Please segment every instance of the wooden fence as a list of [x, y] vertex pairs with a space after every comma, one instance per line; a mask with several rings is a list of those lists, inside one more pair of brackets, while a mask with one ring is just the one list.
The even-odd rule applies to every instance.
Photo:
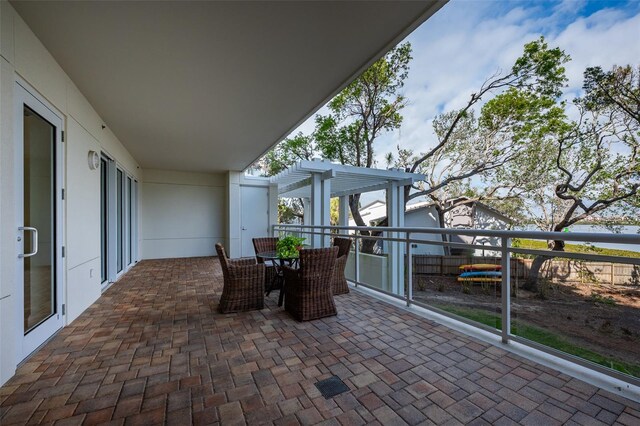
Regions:
[[[584, 283], [596, 283], [616, 285], [635, 285], [640, 286], [640, 266], [635, 265], [562, 259], [547, 261], [540, 272], [540, 277], [554, 280]], [[415, 275], [460, 275], [459, 266], [466, 264], [492, 264], [501, 265], [501, 257], [477, 256], [451, 256], [413, 255], [413, 271]], [[524, 279], [528, 277], [533, 259], [511, 258], [511, 279]]]

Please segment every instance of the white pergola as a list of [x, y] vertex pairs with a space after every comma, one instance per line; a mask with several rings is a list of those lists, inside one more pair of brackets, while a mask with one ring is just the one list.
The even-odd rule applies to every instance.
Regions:
[[[388, 227], [404, 227], [404, 194], [403, 187], [424, 179], [424, 175], [406, 172], [399, 169], [374, 169], [337, 164], [321, 160], [315, 159], [310, 161], [303, 160], [286, 170], [270, 178], [270, 185], [277, 185], [279, 198], [301, 198], [304, 204], [304, 225], [319, 226], [330, 226], [330, 198], [339, 197], [339, 226], [349, 226], [349, 208], [348, 199], [349, 195], [382, 190], [386, 191]], [[399, 242], [391, 242], [388, 247], [390, 263], [389, 268], [389, 275], [402, 276], [404, 267], [401, 254], [403, 248]], [[328, 243], [319, 235], [313, 235], [311, 241], [312, 247], [322, 247]], [[397, 283], [398, 279], [390, 281]]]

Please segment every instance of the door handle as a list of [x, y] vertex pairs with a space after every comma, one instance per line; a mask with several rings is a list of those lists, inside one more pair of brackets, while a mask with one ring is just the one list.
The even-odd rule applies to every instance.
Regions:
[[20, 258], [24, 258], [31, 257], [37, 254], [38, 250], [38, 232], [36, 228], [32, 227], [19, 227], [18, 229], [21, 231], [28, 231], [33, 233], [32, 248], [33, 251], [30, 253], [19, 254], [18, 257]]

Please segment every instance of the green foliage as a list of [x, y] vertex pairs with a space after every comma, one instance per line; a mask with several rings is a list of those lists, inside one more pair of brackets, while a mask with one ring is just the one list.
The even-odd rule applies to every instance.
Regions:
[[276, 251], [278, 256], [282, 258], [297, 258], [299, 255], [299, 251], [302, 246], [302, 244], [305, 240], [305, 238], [297, 237], [292, 235], [288, 235], [279, 239], [276, 245]]
[[[442, 113], [434, 118], [433, 127], [436, 138], [435, 146], [426, 147], [425, 151], [419, 154], [398, 148], [397, 160], [393, 155], [387, 155], [387, 161], [397, 166], [425, 174], [427, 178], [425, 184], [414, 187], [415, 192], [405, 191], [405, 199], [409, 200], [423, 195], [435, 203], [437, 209], [444, 212], [455, 208], [459, 203], [449, 201], [464, 195], [467, 199], [487, 201], [500, 200], [511, 205], [512, 210], [506, 213], [517, 218], [517, 201], [523, 193], [533, 187], [538, 175], [544, 171], [529, 162], [528, 167], [510, 168], [516, 161], [525, 164], [531, 152], [548, 153], [547, 144], [558, 133], [566, 130], [566, 119], [562, 103], [558, 99], [566, 82], [564, 65], [570, 57], [558, 48], [550, 48], [543, 38], [525, 44], [522, 54], [515, 62], [511, 70], [505, 73], [497, 73], [487, 79], [462, 108]], [[486, 99], [477, 116], [474, 108]]]
[[608, 72], [603, 71], [601, 67], [590, 67], [585, 70], [583, 88], [586, 93], [583, 100], [585, 105], [591, 110], [612, 109], [622, 109], [636, 121], [640, 121], [640, 108], [637, 107], [640, 103], [640, 67], [634, 68], [630, 65], [621, 67], [615, 66]]
[[411, 45], [403, 42], [374, 64], [336, 96], [328, 105], [330, 112], [327, 116], [317, 116], [314, 136], [317, 143], [317, 148], [323, 157], [339, 163], [371, 168], [374, 164], [373, 142], [381, 133], [398, 128], [402, 121], [401, 111], [407, 103], [401, 92], [408, 74], [411, 57]]
[[314, 155], [313, 137], [299, 133], [294, 136], [286, 139], [265, 155], [259, 162], [265, 176], [273, 176], [285, 170], [290, 166], [300, 160], [311, 160]]
[[529, 91], [534, 92], [541, 97], [552, 98], [559, 98], [562, 94], [562, 87], [567, 83], [564, 66], [571, 58], [558, 48], [550, 49], [543, 36], [537, 40], [529, 43], [524, 46], [524, 51], [522, 56], [517, 59], [512, 69], [512, 74], [519, 79], [519, 87]]
[[401, 109], [406, 105], [406, 100], [401, 92], [408, 74], [411, 57], [411, 46], [408, 42], [397, 46], [376, 62], [328, 103], [329, 115], [317, 115], [314, 132], [307, 135], [300, 133], [283, 141], [257, 163], [265, 175], [272, 176], [286, 169], [300, 160], [310, 160], [316, 156], [343, 164], [370, 167], [374, 165], [373, 141], [384, 132], [398, 128], [402, 121]]
[[285, 224], [299, 223], [303, 218], [303, 207], [302, 202], [298, 199], [279, 199], [278, 206], [278, 223]]
[[589, 299], [590, 302], [595, 304], [599, 304], [611, 306], [615, 306], [617, 304], [616, 303], [615, 299], [609, 296], [603, 296], [595, 292], [591, 292]]

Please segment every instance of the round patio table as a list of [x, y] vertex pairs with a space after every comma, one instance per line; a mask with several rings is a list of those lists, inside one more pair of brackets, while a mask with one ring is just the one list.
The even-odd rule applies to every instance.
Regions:
[[284, 301], [285, 287], [285, 283], [283, 271], [283, 266], [297, 267], [298, 261], [298, 257], [280, 257], [276, 251], [266, 251], [257, 253], [257, 256], [271, 261], [276, 271], [276, 273], [268, 290], [267, 291], [267, 296], [277, 284], [280, 284], [280, 290], [278, 306], [282, 306]]

